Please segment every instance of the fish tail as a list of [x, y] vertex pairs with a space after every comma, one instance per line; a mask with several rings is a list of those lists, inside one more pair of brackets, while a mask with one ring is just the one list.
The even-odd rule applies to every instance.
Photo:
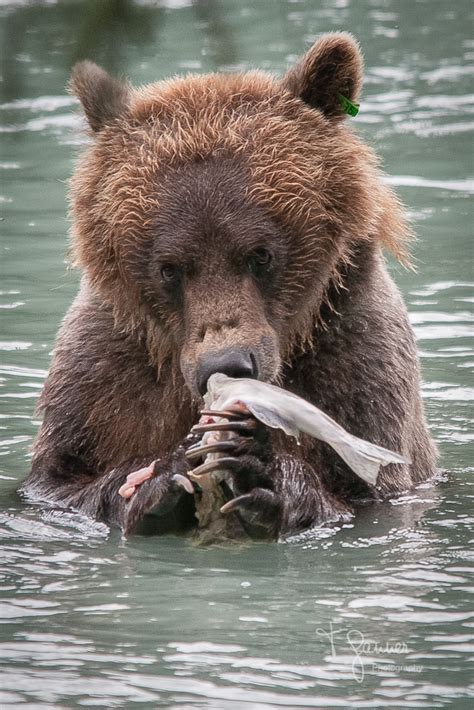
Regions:
[[385, 466], [390, 463], [407, 464], [411, 463], [410, 459], [385, 448], [370, 443], [356, 437], [354, 437], [351, 443], [331, 443], [331, 445], [348, 466], [363, 480], [369, 484], [375, 486], [381, 466]]

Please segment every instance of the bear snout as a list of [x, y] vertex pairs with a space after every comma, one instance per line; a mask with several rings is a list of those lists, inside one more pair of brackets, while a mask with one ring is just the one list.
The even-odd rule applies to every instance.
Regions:
[[259, 375], [257, 361], [254, 353], [250, 349], [231, 348], [227, 348], [222, 350], [208, 353], [202, 356], [199, 361], [196, 374], [197, 378], [197, 386], [201, 395], [205, 395], [207, 388], [207, 382], [211, 375], [217, 373], [222, 373], [235, 378], [251, 378], [258, 379]]
[[256, 324], [251, 328], [250, 323], [247, 328], [230, 329], [220, 333], [220, 337], [214, 337], [197, 341], [191, 337], [186, 342], [181, 352], [180, 362], [181, 370], [185, 381], [192, 395], [196, 397], [205, 394], [209, 377], [214, 373], [219, 372], [235, 378], [243, 377], [257, 379], [268, 382], [273, 382], [278, 375], [281, 365], [281, 361], [278, 338], [275, 332], [270, 327], [260, 328], [258, 333]]

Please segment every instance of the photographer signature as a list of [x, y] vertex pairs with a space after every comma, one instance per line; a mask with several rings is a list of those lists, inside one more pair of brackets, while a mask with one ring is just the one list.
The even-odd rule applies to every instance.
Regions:
[[[352, 673], [355, 680], [360, 684], [364, 679], [365, 673], [364, 656], [404, 655], [408, 653], [409, 649], [406, 643], [388, 641], [381, 643], [372, 639], [367, 639], [361, 631], [354, 629], [346, 630], [342, 628], [338, 629], [333, 629], [333, 623], [329, 622], [329, 630], [319, 628], [315, 631], [319, 637], [324, 638], [329, 641], [332, 659], [337, 659], [336, 638], [340, 649], [343, 644], [348, 647], [354, 655], [352, 663]], [[393, 666], [393, 670], [401, 670], [403, 666]], [[381, 668], [379, 664], [373, 663], [374, 669]], [[421, 670], [421, 668], [415, 667], [409, 670]]]

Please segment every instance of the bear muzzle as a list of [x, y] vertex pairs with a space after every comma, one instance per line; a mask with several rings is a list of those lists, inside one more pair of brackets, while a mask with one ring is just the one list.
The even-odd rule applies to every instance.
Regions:
[[248, 337], [249, 333], [244, 330], [232, 329], [227, 332], [225, 337], [215, 337], [204, 342], [188, 341], [181, 353], [180, 363], [183, 376], [187, 385], [193, 396], [202, 396], [206, 393], [208, 380], [212, 374], [219, 372], [235, 378], [251, 378], [273, 383], [279, 372], [281, 365], [278, 339], [275, 333], [269, 329], [255, 337]]
[[235, 378], [241, 378], [239, 377], [258, 379], [259, 375], [257, 360], [255, 354], [249, 349], [245, 348], [227, 348], [213, 352], [209, 352], [199, 359], [196, 375], [198, 390], [202, 396], [206, 393], [207, 387], [207, 382], [211, 375], [218, 373], [222, 373]]

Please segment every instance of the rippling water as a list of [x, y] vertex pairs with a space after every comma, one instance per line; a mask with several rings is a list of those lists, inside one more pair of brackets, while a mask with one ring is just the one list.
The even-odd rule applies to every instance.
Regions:
[[[473, 704], [472, 508], [473, 436], [469, 418], [472, 396], [472, 217], [473, 167], [468, 135], [474, 124], [470, 4], [464, 0], [446, 4], [443, 0], [197, 1], [79, 3], [1, 2], [0, 17], [5, 51], [0, 110], [2, 139], [0, 203], [2, 210], [0, 420], [1, 552], [0, 705], [38, 708], [107, 707], [226, 708], [331, 707], [378, 708], [471, 708]], [[29, 447], [39, 423], [32, 412], [47, 369], [55, 332], [76, 288], [77, 278], [63, 264], [66, 248], [65, 183], [83, 133], [74, 102], [62, 90], [72, 61], [87, 54], [116, 71], [126, 71], [138, 83], [181, 71], [260, 67], [281, 72], [319, 32], [345, 28], [356, 33], [365, 50], [367, 75], [362, 110], [354, 124], [383, 157], [388, 180], [406, 202], [420, 238], [414, 251], [418, 273], [391, 268], [406, 298], [421, 351], [426, 409], [446, 473], [437, 487], [424, 486], [400, 499], [362, 511], [352, 522], [305, 533], [281, 544], [258, 544], [241, 548], [195, 549], [189, 542], [169, 537], [122, 540], [119, 534], [77, 515], [29, 506], [14, 491], [29, 467]]]

